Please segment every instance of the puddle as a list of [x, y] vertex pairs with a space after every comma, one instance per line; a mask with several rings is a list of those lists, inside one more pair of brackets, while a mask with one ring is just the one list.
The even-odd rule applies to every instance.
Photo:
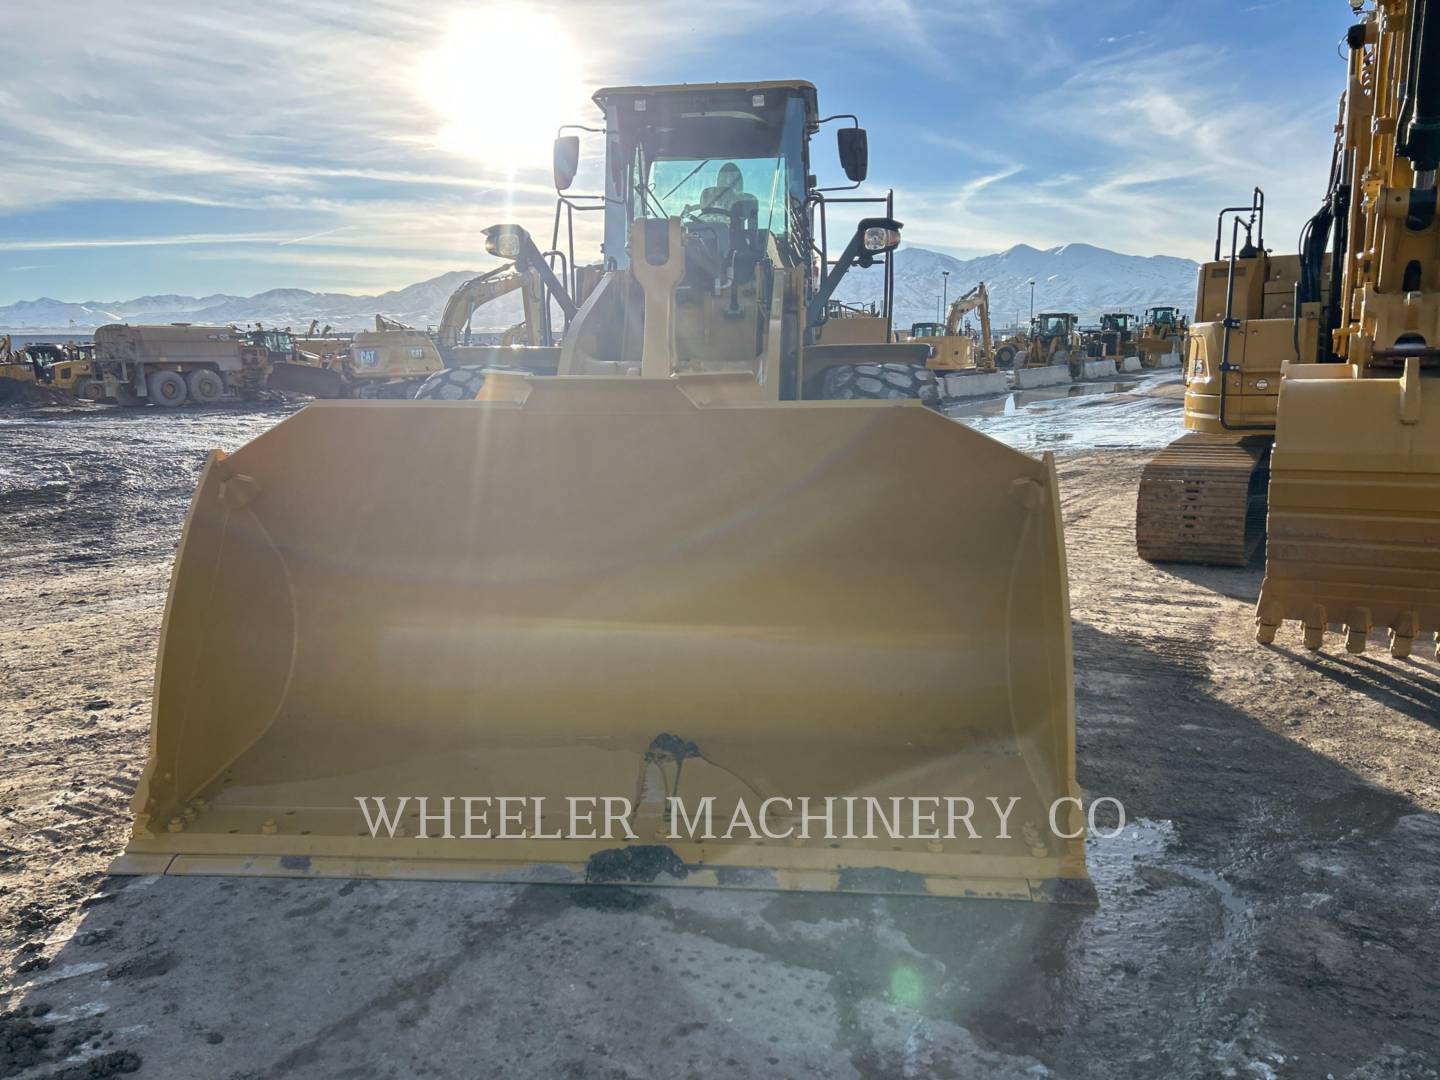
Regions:
[[1179, 374], [1172, 369], [1123, 378], [1034, 389], [948, 406], [945, 414], [1017, 449], [1038, 453], [1048, 450], [1085, 451], [1101, 448], [1159, 449], [1182, 435], [1183, 401], [1171, 388], [1180, 386]]

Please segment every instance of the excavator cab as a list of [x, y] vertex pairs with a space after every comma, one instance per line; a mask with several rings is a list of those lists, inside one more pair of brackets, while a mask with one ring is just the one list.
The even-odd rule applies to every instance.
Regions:
[[[607, 159], [605, 270], [569, 318], [555, 375], [482, 369], [468, 395], [450, 400], [316, 402], [230, 455], [211, 455], [184, 530], [162, 630], [150, 761], [135, 797], [135, 825], [120, 871], [417, 877], [850, 891], [1057, 900], [1089, 900], [1075, 762], [1070, 627], [1055, 463], [1025, 456], [925, 406], [926, 343], [819, 342], [836, 285], [850, 266], [883, 263], [900, 239], [893, 217], [863, 218], [837, 257], [815, 257], [816, 189], [808, 146], [821, 125], [813, 85], [796, 82], [601, 90]], [[863, 136], [841, 138], [846, 175], [864, 174]], [[518, 258], [525, 238], [508, 226], [489, 236], [498, 255]], [[938, 825], [896, 826], [917, 807]], [[556, 172], [565, 181], [572, 155], [560, 144]], [[971, 805], [974, 830], [950, 819]]]
[[912, 324], [909, 334], [912, 339], [939, 338], [946, 336], [946, 328], [944, 324], [933, 322], [923, 322]]

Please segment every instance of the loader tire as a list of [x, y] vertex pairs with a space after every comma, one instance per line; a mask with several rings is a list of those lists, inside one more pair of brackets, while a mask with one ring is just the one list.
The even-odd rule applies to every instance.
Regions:
[[821, 380], [820, 397], [825, 400], [918, 399], [929, 407], [938, 409], [940, 405], [940, 389], [934, 372], [922, 365], [898, 363], [874, 363], [853, 365], [837, 365], [826, 370]]
[[218, 402], [225, 394], [225, 385], [219, 374], [211, 369], [195, 369], [185, 377], [190, 399], [198, 404], [206, 405]]
[[184, 404], [187, 398], [187, 388], [184, 378], [178, 373], [167, 369], [151, 373], [146, 380], [149, 400], [156, 405], [165, 408], [173, 408]]
[[1016, 358], [1016, 350], [1010, 346], [1001, 346], [996, 352], [996, 366], [1002, 369], [1014, 369]]
[[414, 400], [474, 400], [484, 383], [486, 369], [479, 367], [454, 367], [437, 372], [424, 381], [414, 395]]

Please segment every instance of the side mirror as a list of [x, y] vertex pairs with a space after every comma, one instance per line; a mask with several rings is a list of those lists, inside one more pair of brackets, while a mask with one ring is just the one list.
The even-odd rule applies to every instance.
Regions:
[[855, 183], [864, 182], [868, 173], [868, 137], [865, 128], [854, 127], [838, 129], [837, 134], [838, 152], [842, 167], [848, 178]]
[[571, 186], [578, 170], [579, 158], [579, 135], [563, 135], [555, 138], [553, 152], [553, 172], [556, 191], [565, 191]]

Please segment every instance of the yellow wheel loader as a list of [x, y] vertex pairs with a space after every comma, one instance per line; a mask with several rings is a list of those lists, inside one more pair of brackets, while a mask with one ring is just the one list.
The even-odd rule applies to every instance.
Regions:
[[1091, 359], [1104, 359], [1112, 362], [1117, 372], [1140, 370], [1142, 364], [1138, 357], [1138, 347], [1135, 339], [1139, 328], [1139, 320], [1133, 313], [1103, 313], [1099, 327], [1084, 334], [1085, 352]]
[[[812, 141], [824, 122], [808, 82], [603, 89], [606, 267], [568, 314], [555, 375], [523, 371], [523, 347], [508, 370], [481, 370], [468, 400], [316, 402], [232, 454], [210, 456], [183, 533], [160, 643], [151, 747], [120, 872], [330, 875], [794, 889], [1079, 901], [1089, 900], [1075, 767], [1070, 628], [1055, 465], [1020, 454], [926, 407], [919, 398], [926, 345], [823, 341], [830, 297], [848, 267], [887, 257], [900, 241], [894, 218], [864, 218], [833, 264], [823, 241], [827, 195], [813, 181]], [[866, 177], [865, 131], [851, 119], [838, 141], [852, 183]], [[556, 144], [557, 188], [569, 189], [579, 148], [563, 134]], [[528, 240], [517, 227], [492, 233], [494, 250], [514, 257]]]
[[1154, 306], [1147, 310], [1134, 340], [1137, 354], [1146, 368], [1155, 368], [1163, 366], [1178, 367], [1188, 325], [1184, 316], [1173, 306]]
[[1217, 260], [1202, 267], [1196, 318], [1186, 345], [1186, 426], [1192, 431], [1148, 466], [1140, 487], [1137, 540], [1145, 558], [1241, 564], [1264, 537], [1267, 568], [1257, 607], [1257, 638], [1267, 644], [1288, 619], [1302, 623], [1306, 647], [1320, 649], [1327, 629], [1341, 629], [1349, 651], [1362, 652], [1371, 629], [1388, 628], [1393, 655], [1408, 656], [1416, 637], [1440, 630], [1440, 228], [1435, 221], [1435, 172], [1440, 163], [1440, 4], [1425, 0], [1384, 0], [1363, 9], [1347, 37], [1349, 68], [1326, 199], [1303, 233], [1299, 256], [1272, 257], [1263, 246], [1263, 194], [1232, 216], [1230, 259]]
[[1032, 322], [1023, 357], [1017, 357], [1017, 363], [1022, 367], [1047, 367], [1053, 365], [1068, 365], [1072, 377], [1079, 377], [1082, 372], [1086, 353], [1085, 345], [1078, 324], [1078, 316], [1071, 313], [1044, 312], [1036, 316]]
[[4, 335], [0, 340], [0, 404], [27, 397], [28, 387], [44, 387], [46, 390], [74, 396], [79, 382], [88, 377], [89, 363], [79, 358], [69, 347], [45, 343], [33, 343], [17, 348], [13, 348], [11, 335]]

